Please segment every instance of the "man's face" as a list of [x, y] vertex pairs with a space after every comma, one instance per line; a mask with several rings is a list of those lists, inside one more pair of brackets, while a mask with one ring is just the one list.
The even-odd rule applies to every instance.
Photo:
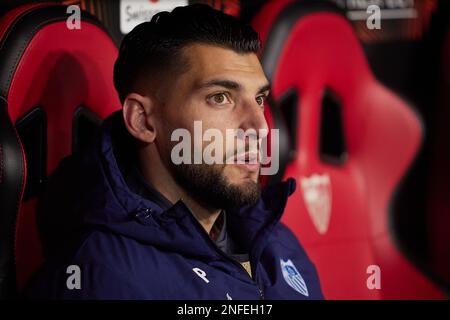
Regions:
[[[260, 190], [258, 181], [260, 168], [259, 163], [249, 164], [227, 163], [227, 156], [237, 157], [247, 152], [250, 157], [259, 152], [258, 148], [249, 150], [248, 137], [235, 138], [234, 142], [226, 141], [227, 130], [242, 130], [255, 129], [257, 134], [261, 129], [267, 130], [267, 123], [264, 117], [264, 101], [268, 93], [268, 82], [257, 57], [254, 53], [239, 54], [229, 49], [203, 44], [195, 44], [184, 49], [184, 55], [190, 63], [189, 71], [177, 77], [169, 87], [170, 92], [166, 92], [163, 106], [159, 108], [156, 143], [160, 154], [176, 181], [194, 198], [211, 207], [221, 209], [252, 204], [259, 198]], [[202, 158], [202, 164], [193, 164], [194, 152], [200, 145], [194, 146], [194, 121], [201, 121], [202, 134], [209, 129], [218, 129], [224, 139], [218, 143], [222, 146], [223, 158], [222, 163], [206, 164]], [[172, 148], [179, 142], [171, 141], [172, 131], [179, 128], [188, 129], [192, 138], [192, 163], [175, 165], [171, 158]], [[238, 138], [246, 145], [245, 150], [237, 150]], [[203, 141], [202, 150], [212, 141]]]

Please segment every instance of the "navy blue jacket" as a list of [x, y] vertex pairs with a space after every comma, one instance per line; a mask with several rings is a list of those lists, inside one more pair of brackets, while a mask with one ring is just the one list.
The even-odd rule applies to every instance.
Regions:
[[[264, 188], [258, 203], [254, 206], [227, 211], [227, 229], [237, 243], [249, 253], [253, 279], [241, 265], [219, 250], [183, 202], [179, 201], [169, 209], [164, 211], [154, 202], [131, 191], [124, 179], [121, 162], [131, 159], [130, 138], [126, 133], [120, 113], [116, 112], [106, 120], [90, 147], [63, 160], [48, 183], [47, 190], [40, 203], [37, 217], [47, 261], [29, 284], [26, 295], [30, 298], [83, 299], [315, 299], [323, 299], [316, 270], [296, 238], [286, 226], [279, 222], [288, 198], [295, 191], [295, 180], [289, 179], [282, 183]], [[80, 287], [74, 286], [74, 277], [80, 275]], [[76, 273], [72, 266], [80, 267]]]

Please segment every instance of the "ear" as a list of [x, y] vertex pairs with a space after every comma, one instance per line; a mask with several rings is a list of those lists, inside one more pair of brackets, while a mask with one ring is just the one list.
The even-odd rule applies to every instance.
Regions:
[[126, 98], [123, 105], [123, 115], [125, 126], [132, 136], [145, 143], [152, 143], [156, 137], [156, 132], [154, 124], [155, 120], [155, 107], [153, 99], [147, 96], [143, 96], [136, 93], [131, 93]]

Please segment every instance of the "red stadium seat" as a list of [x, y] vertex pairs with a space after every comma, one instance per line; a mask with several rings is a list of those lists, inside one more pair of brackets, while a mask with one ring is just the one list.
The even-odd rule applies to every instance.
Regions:
[[32, 273], [39, 267], [44, 257], [35, 222], [35, 212], [36, 200], [48, 176], [52, 174], [61, 159], [85, 145], [101, 120], [121, 106], [113, 84], [113, 67], [117, 54], [117, 47], [100, 23], [92, 16], [85, 12], [81, 13], [80, 29], [69, 29], [67, 20], [73, 12], [67, 13], [67, 6], [51, 4], [34, 4], [18, 7], [0, 18], [0, 164], [0, 248], [0, 295], [6, 298], [16, 286], [22, 289]]
[[281, 172], [275, 179], [295, 177], [299, 186], [297, 193], [290, 198], [283, 221], [294, 231], [318, 269], [324, 294], [327, 299], [393, 299], [444, 298], [443, 293], [409, 261], [399, 248], [390, 224], [394, 214], [392, 206], [397, 188], [414, 159], [421, 144], [423, 129], [420, 119], [405, 102], [376, 80], [372, 73], [360, 44], [350, 24], [342, 13], [326, 1], [269, 1], [254, 18], [253, 25], [263, 40], [262, 64], [271, 83], [274, 100], [269, 109], [272, 126], [284, 129], [287, 140], [281, 140]]

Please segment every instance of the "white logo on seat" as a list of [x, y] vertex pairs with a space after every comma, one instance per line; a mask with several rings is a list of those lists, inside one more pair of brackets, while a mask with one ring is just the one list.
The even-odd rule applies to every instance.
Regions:
[[331, 212], [331, 206], [332, 198], [330, 178], [328, 174], [318, 175], [320, 174], [314, 174], [309, 177], [301, 177], [301, 187], [307, 211], [317, 231], [321, 234], [325, 234], [328, 229]]

